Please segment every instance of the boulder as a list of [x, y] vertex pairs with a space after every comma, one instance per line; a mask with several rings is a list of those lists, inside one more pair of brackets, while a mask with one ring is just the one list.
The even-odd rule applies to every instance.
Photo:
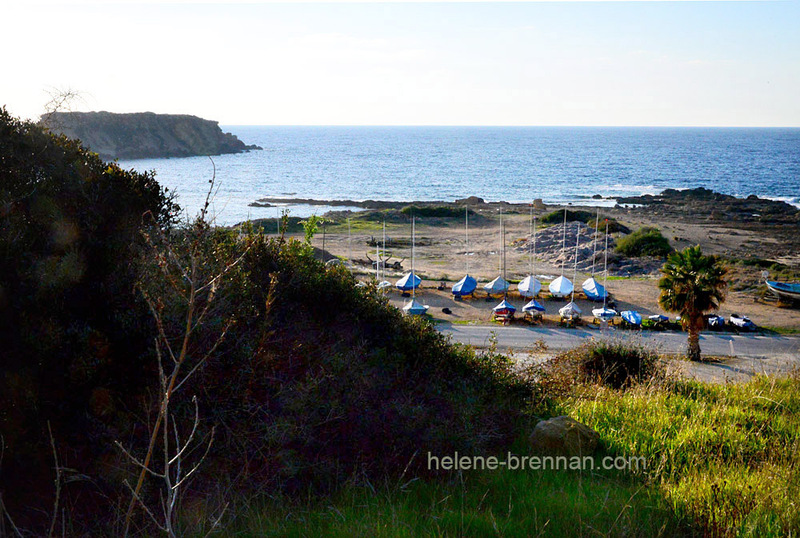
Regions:
[[580, 423], [568, 416], [559, 416], [546, 420], [540, 421], [535, 427], [530, 437], [530, 446], [533, 453], [539, 455], [562, 456], [578, 456], [591, 455], [597, 447], [599, 439], [599, 434], [587, 426]]

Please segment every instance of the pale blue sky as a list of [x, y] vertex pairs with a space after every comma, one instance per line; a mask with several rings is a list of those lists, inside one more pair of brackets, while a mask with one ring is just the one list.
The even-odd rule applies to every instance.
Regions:
[[71, 88], [85, 95], [77, 109], [195, 114], [229, 124], [516, 125], [625, 125], [800, 126], [800, 1], [774, 2], [620, 2], [430, 3], [161, 4], [157, 3], [82, 4], [5, 2], [4, 31], [0, 35], [4, 74], [0, 82], [0, 102], [16, 114], [32, 118], [41, 113], [49, 88]]

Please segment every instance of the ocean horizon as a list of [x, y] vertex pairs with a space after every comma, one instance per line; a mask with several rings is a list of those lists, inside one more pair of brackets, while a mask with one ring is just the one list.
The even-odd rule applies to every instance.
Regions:
[[275, 217], [281, 209], [288, 209], [291, 215], [303, 217], [331, 210], [328, 206], [293, 204], [280, 208], [254, 208], [248, 204], [262, 197], [304, 198], [318, 200], [450, 201], [475, 195], [490, 201], [526, 202], [539, 197], [549, 204], [614, 205], [619, 197], [656, 194], [668, 188], [683, 189], [702, 187], [740, 197], [755, 195], [800, 206], [800, 127], [568, 127], [414, 126], [227, 126], [221, 128], [238, 136], [244, 143], [260, 145], [264, 150], [211, 157], [197, 157], [119, 161], [122, 167], [155, 171], [158, 181], [177, 194], [179, 203], [191, 216], [201, 208], [209, 181], [215, 173], [216, 189], [212, 208], [218, 224], [229, 225], [250, 219]]

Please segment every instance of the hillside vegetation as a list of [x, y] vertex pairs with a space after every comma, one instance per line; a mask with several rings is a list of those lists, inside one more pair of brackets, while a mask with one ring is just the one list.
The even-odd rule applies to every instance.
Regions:
[[[169, 428], [184, 440], [190, 436], [197, 397], [196, 440], [213, 441], [184, 498], [285, 492], [290, 495], [335, 490], [353, 476], [369, 480], [427, 472], [417, 454], [426, 451], [470, 453], [504, 448], [513, 440], [531, 392], [530, 385], [513, 375], [508, 358], [451, 346], [427, 321], [407, 319], [373, 288], [358, 288], [346, 269], [321, 265], [306, 242], [267, 238], [253, 231], [212, 229], [202, 219], [186, 226], [174, 226], [175, 207], [151, 175], [126, 172], [105, 163], [69, 139], [49, 134], [36, 125], [15, 120], [3, 111], [0, 143], [3, 182], [0, 250], [15, 255], [2, 257], [0, 276], [0, 338], [6, 346], [0, 383], [0, 428], [4, 442], [0, 487], [5, 505], [20, 526], [41, 531], [55, 496], [51, 440], [71, 471], [61, 478], [60, 505], [72, 507], [64, 524], [97, 532], [120, 524], [119, 506], [131, 497], [124, 483], [135, 484], [139, 468], [114, 442], [139, 459], [145, 455], [159, 404], [158, 352], [167, 371], [187, 323], [192, 327], [186, 342], [186, 380], [170, 400]], [[161, 484], [150, 475], [141, 489], [142, 502], [158, 506]], [[136, 528], [148, 528], [144, 510], [137, 509], [134, 518]], [[225, 495], [216, 488], [219, 483], [231, 484]], [[156, 452], [164, 441], [157, 435]]]

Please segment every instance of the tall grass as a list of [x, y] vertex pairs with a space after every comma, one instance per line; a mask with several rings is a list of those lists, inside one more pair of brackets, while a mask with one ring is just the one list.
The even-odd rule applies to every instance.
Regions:
[[746, 384], [736, 385], [711, 385], [694, 382], [676, 382], [664, 387], [640, 385], [623, 392], [597, 387], [562, 400], [560, 409], [599, 432], [608, 449], [614, 452], [645, 456], [650, 463], [648, 475], [668, 500], [677, 515], [694, 521], [708, 536], [734, 536], [796, 535], [800, 530], [800, 405], [800, 380], [760, 377]]
[[241, 536], [358, 536], [381, 537], [444, 536], [594, 536], [598, 535], [651, 537], [668, 536], [685, 536], [690, 530], [676, 517], [663, 499], [630, 477], [616, 472], [605, 473], [506, 471], [455, 474], [447, 480], [412, 481], [408, 484], [391, 483], [376, 487], [366, 484], [348, 487], [331, 497], [300, 502], [282, 498], [263, 503], [248, 503], [234, 508], [240, 515], [227, 532]]

